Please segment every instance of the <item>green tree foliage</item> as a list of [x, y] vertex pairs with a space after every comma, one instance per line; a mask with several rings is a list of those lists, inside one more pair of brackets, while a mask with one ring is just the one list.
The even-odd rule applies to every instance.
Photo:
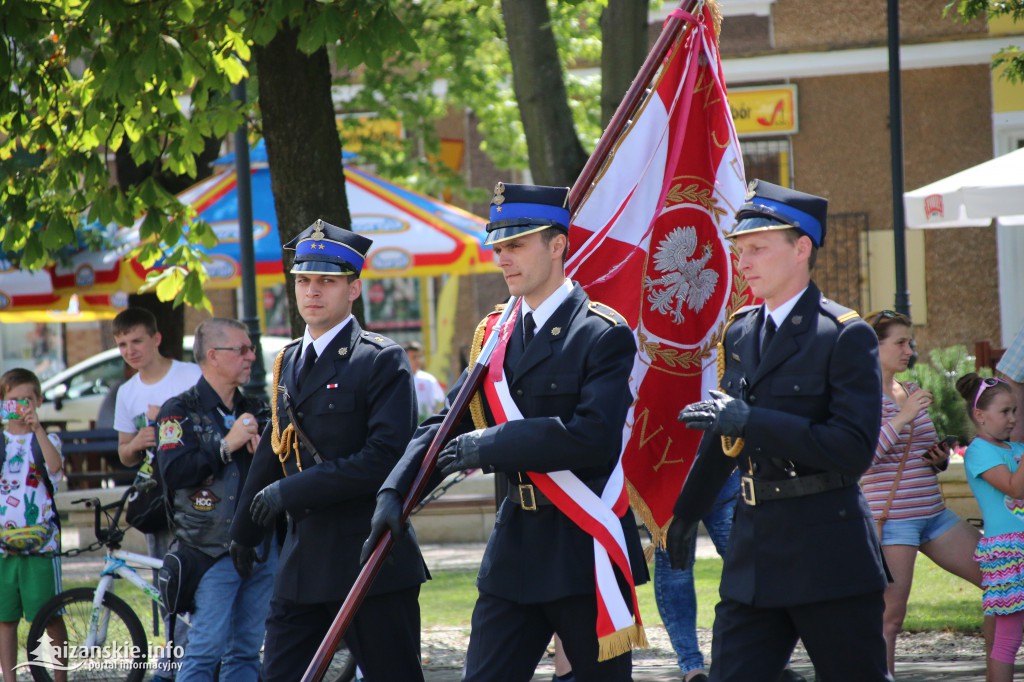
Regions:
[[[251, 44], [268, 44], [284, 24], [298, 29], [298, 49], [309, 53], [340, 42], [339, 55], [349, 63], [379, 64], [390, 50], [413, 51], [415, 47], [392, 10], [393, 0], [339, 0], [312, 3], [301, 0], [157, 0], [145, 4], [130, 0], [0, 0], [0, 137], [0, 241], [5, 256], [24, 269], [37, 269], [83, 241], [102, 242], [102, 231], [86, 226], [129, 225], [142, 216], [140, 260], [148, 266], [162, 257], [169, 267], [154, 284], [159, 297], [208, 307], [203, 286], [205, 275], [193, 243], [213, 244], [213, 233], [157, 181], [162, 173], [197, 175], [196, 160], [207, 137], [221, 138], [242, 124], [243, 114], [229, 96], [231, 86], [246, 77]], [[127, 144], [137, 165], [152, 164], [152, 176], [123, 191], [111, 179], [109, 155]]]
[[[967, 444], [974, 434], [973, 426], [969, 420], [963, 399], [955, 388], [956, 381], [964, 375], [975, 371], [975, 358], [968, 354], [967, 348], [961, 344], [949, 347], [936, 349], [929, 353], [929, 360], [927, 364], [919, 362], [912, 369], [900, 374], [898, 378], [903, 381], [912, 381], [933, 394], [933, 402], [929, 409], [929, 414], [940, 437], [944, 436], [955, 435], [961, 444]], [[984, 376], [991, 376], [991, 372], [984, 370], [980, 373]]]
[[[386, 175], [433, 195], [445, 188], [458, 187], [462, 180], [439, 162], [440, 141], [435, 123], [449, 112], [472, 112], [484, 141], [481, 146], [498, 168], [524, 169], [529, 166], [525, 137], [512, 84], [512, 70], [499, 0], [423, 0], [403, 6], [400, 16], [421, 51], [391, 53], [378, 69], [353, 70], [344, 81], [360, 88], [348, 105], [351, 111], [377, 111], [382, 117], [400, 120], [407, 133], [406, 139], [382, 145], [370, 139], [361, 154]], [[581, 143], [591, 150], [601, 134], [599, 63], [602, 45], [599, 17], [608, 0], [577, 0], [573, 2], [552, 2], [548, 3], [569, 101]], [[590, 65], [596, 67], [579, 73], [569, 70]]]
[[[980, 17], [990, 19], [1002, 16], [1010, 16], [1015, 23], [1024, 21], [1024, 0], [949, 0], [944, 9], [944, 16], [952, 15], [961, 21], [966, 23]], [[1024, 83], [1024, 53], [1017, 47], [1007, 47], [1000, 50], [993, 59], [993, 68], [1005, 66], [1004, 76], [1010, 83]]]

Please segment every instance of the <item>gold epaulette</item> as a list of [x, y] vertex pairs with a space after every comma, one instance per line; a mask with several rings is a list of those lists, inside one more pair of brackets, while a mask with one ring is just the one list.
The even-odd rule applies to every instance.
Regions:
[[852, 309], [851, 311], [842, 315], [837, 318], [837, 322], [844, 324], [851, 320], [861, 318], [858, 312]]
[[[470, 348], [469, 367], [473, 366], [480, 354], [485, 340], [487, 322], [490, 317], [503, 312], [507, 304], [503, 303], [495, 306], [494, 310], [487, 314], [478, 324], [475, 330]], [[471, 399], [469, 407], [474, 426], [479, 430], [489, 426], [487, 422], [480, 391], [476, 391]]]
[[588, 305], [588, 309], [595, 314], [609, 321], [613, 326], [619, 324], [626, 324], [625, 318], [614, 309], [608, 305], [595, 301], [590, 301]]

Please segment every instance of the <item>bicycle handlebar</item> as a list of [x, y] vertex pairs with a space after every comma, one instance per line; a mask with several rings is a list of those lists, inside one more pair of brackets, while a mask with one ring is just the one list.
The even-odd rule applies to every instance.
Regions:
[[[119, 500], [105, 505], [100, 504], [99, 498], [84, 498], [72, 501], [72, 504], [83, 504], [88, 508], [94, 508], [94, 527], [96, 538], [102, 542], [107, 542], [116, 538], [116, 531], [118, 531], [118, 524], [128, 498], [139, 490], [133, 483], [125, 491]], [[115, 510], [107, 528], [101, 528], [101, 515], [111, 510]]]

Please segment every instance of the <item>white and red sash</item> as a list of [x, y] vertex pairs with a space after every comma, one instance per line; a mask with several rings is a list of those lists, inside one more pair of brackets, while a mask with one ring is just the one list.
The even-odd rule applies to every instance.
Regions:
[[[599, 645], [599, 660], [604, 661], [637, 648], [648, 646], [639, 612], [636, 591], [620, 519], [626, 512], [629, 504], [620, 457], [600, 496], [589, 488], [569, 469], [547, 473], [526, 472], [532, 483], [580, 528], [593, 538], [598, 617], [596, 626]], [[503, 365], [507, 344], [516, 322], [520, 306], [518, 301], [515, 308], [499, 331], [498, 343], [491, 356], [483, 386], [483, 393], [496, 424], [524, 418], [511, 395]], [[632, 614], [619, 588], [615, 573], [616, 568], [630, 587], [632, 602]], [[487, 318], [486, 335], [490, 336], [498, 320], [498, 315]]]

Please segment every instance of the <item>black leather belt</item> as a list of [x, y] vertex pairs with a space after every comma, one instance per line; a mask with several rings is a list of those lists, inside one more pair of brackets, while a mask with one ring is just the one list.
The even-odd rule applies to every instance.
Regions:
[[789, 479], [771, 480], [762, 480], [747, 476], [741, 477], [741, 497], [747, 505], [754, 506], [768, 501], [799, 497], [820, 493], [836, 489], [844, 488], [857, 483], [857, 478], [836, 472], [824, 472], [824, 473], [802, 476]]
[[515, 504], [528, 511], [535, 511], [540, 506], [546, 506], [551, 505], [554, 503], [535, 486], [531, 484], [517, 484], [510, 482], [507, 495], [507, 498]]
[[[526, 511], [536, 511], [538, 507], [549, 506], [555, 504], [547, 496], [543, 494], [536, 485], [525, 483], [516, 483], [510, 480], [507, 495], [509, 500]], [[600, 496], [608, 478], [603, 478], [584, 482], [586, 486]]]

